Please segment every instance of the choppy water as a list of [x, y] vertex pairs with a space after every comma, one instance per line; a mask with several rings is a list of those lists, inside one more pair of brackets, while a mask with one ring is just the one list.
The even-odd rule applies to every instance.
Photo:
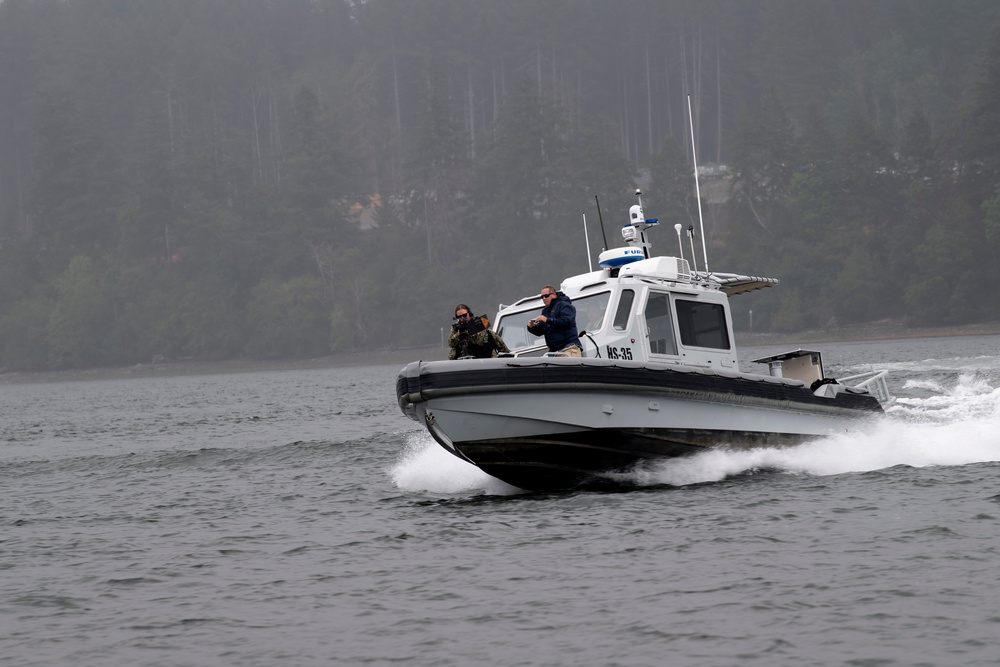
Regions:
[[[640, 479], [639, 489], [620, 492], [519, 493], [447, 454], [398, 412], [393, 393], [398, 364], [360, 368], [0, 386], [0, 665], [526, 665], [887, 666], [994, 665], [1000, 662], [1000, 364], [1000, 335], [816, 346], [834, 376], [886, 366], [897, 401], [884, 425], [868, 436], [827, 439], [792, 449], [708, 455], [664, 465]], [[782, 349], [742, 349], [744, 361]]]

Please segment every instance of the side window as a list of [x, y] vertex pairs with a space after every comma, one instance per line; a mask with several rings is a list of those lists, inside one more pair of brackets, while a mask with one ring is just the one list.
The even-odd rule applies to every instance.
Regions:
[[611, 294], [609, 291], [598, 294], [572, 300], [576, 311], [576, 322], [580, 332], [596, 333], [602, 329], [605, 315]]
[[629, 316], [634, 300], [635, 294], [633, 290], [623, 290], [618, 304], [613, 323], [613, 328], [617, 331], [625, 331], [628, 327]]
[[675, 302], [682, 345], [720, 349], [730, 349], [730, 345], [723, 306], [717, 304], [678, 299]]
[[670, 308], [669, 294], [663, 293], [650, 292], [645, 309], [645, 317], [649, 332], [650, 354], [677, 355], [677, 348]]

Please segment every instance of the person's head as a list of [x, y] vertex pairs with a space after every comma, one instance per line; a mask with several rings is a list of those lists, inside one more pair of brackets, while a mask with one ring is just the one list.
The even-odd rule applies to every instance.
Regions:
[[550, 305], [557, 294], [557, 290], [551, 285], [545, 285], [540, 291], [540, 295], [544, 306]]
[[455, 321], [465, 321], [471, 319], [473, 315], [470, 308], [464, 304], [459, 304], [454, 308], [455, 314]]

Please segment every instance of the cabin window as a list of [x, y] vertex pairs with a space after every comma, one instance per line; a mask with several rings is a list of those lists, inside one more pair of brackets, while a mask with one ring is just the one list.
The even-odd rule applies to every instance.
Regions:
[[647, 301], [645, 311], [645, 318], [649, 333], [650, 354], [677, 355], [677, 349], [668, 293], [662, 293], [650, 292]]
[[596, 333], [603, 328], [604, 320], [611, 292], [602, 293], [575, 299], [572, 302], [576, 310], [576, 321], [579, 332]]
[[730, 345], [724, 307], [719, 304], [677, 299], [675, 303], [679, 330], [682, 344], [686, 346], [720, 349], [730, 349]]
[[536, 336], [527, 331], [527, 322], [542, 312], [540, 307], [531, 310], [523, 311], [503, 316], [496, 324], [496, 332], [504, 341], [511, 351], [541, 344], [545, 340], [540, 336]]
[[613, 322], [613, 328], [617, 331], [625, 331], [628, 329], [629, 317], [634, 300], [635, 294], [633, 290], [623, 290], [618, 305]]

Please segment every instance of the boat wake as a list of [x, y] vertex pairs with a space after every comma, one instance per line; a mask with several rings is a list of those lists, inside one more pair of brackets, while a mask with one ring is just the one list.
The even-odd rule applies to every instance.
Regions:
[[390, 471], [394, 484], [403, 491], [466, 495], [470, 493], [482, 493], [490, 495], [512, 495], [524, 492], [491, 476], [474, 466], [449, 453], [436, 443], [426, 431], [407, 433], [407, 440], [401, 458]]
[[[1000, 461], [1000, 390], [975, 373], [961, 374], [950, 388], [933, 381], [909, 380], [902, 391], [915, 397], [899, 398], [888, 411], [886, 420], [865, 433], [828, 437], [791, 448], [766, 448], [738, 451], [721, 448], [690, 457], [666, 460], [618, 477], [623, 483], [641, 486], [671, 485], [678, 486], [715, 482], [757, 470], [767, 470], [814, 476], [825, 476], [874, 471], [901, 465], [914, 467], [951, 466]], [[402, 456], [390, 472], [397, 487], [404, 491], [465, 495], [472, 493], [511, 495], [522, 491], [496, 479], [445, 451], [425, 431], [407, 434], [408, 441]]]

